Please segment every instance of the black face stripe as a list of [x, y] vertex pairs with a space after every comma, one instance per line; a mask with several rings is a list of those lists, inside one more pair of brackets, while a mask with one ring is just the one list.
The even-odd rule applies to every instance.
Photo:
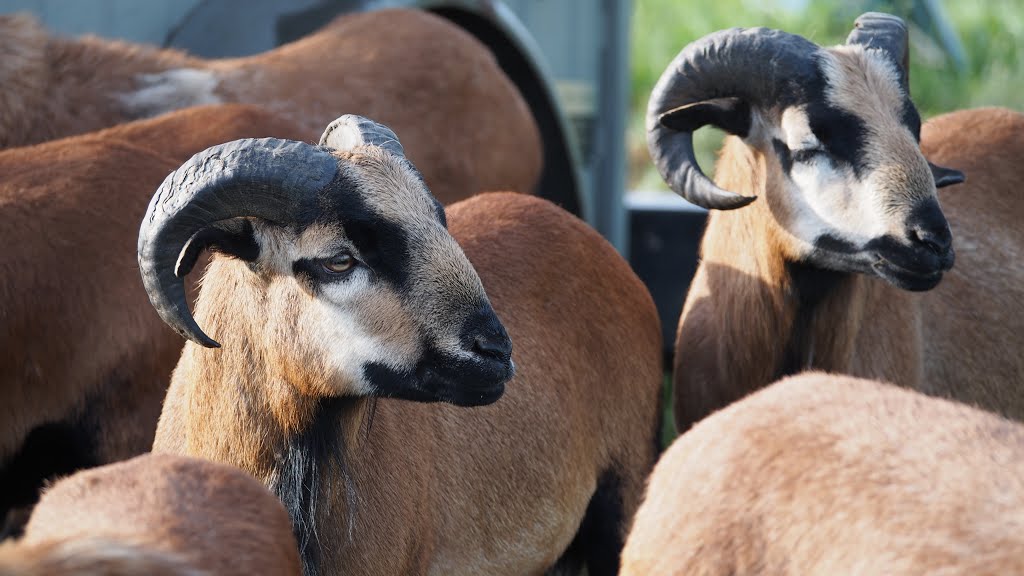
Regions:
[[[829, 86], [823, 64], [825, 55], [817, 57], [815, 74], [801, 83], [788, 81], [783, 94], [778, 103], [782, 108], [800, 105], [805, 105], [810, 128], [834, 161], [851, 166], [858, 177], [862, 177], [867, 168], [865, 154], [869, 132], [863, 119], [847, 111], [829, 104], [827, 94]], [[900, 122], [920, 141], [921, 117], [909, 97], [904, 97], [900, 114]], [[773, 146], [785, 169], [793, 164], [786, 145], [780, 141], [773, 141]]]
[[856, 254], [861, 250], [852, 243], [835, 235], [829, 234], [824, 234], [817, 237], [814, 241], [814, 245], [816, 249], [824, 251], [847, 255]]
[[404, 289], [409, 285], [410, 261], [411, 254], [407, 232], [397, 223], [388, 220], [369, 206], [355, 181], [339, 173], [334, 180], [320, 195], [318, 220], [341, 223], [364, 263], [372, 270], [376, 278], [389, 283], [399, 289]]
[[442, 226], [447, 230], [448, 226], [445, 209], [443, 205], [431, 194], [431, 198], [434, 204], [435, 212], [439, 221], [441, 222]]
[[808, 119], [811, 130], [834, 161], [851, 166], [859, 178], [866, 171], [865, 159], [866, 143], [868, 132], [865, 122], [857, 116], [821, 101], [813, 102], [807, 106]]
[[[779, 103], [783, 108], [793, 106], [804, 105], [810, 128], [832, 161], [839, 165], [850, 165], [859, 178], [866, 170], [865, 159], [868, 131], [865, 122], [858, 116], [830, 104], [827, 96], [829, 85], [825, 72], [824, 55], [816, 56], [815, 73], [800, 83], [787, 81], [786, 97], [782, 98]], [[789, 173], [794, 159], [784, 142], [773, 139], [773, 146], [786, 172]]]
[[293, 262], [292, 269], [294, 275], [299, 278], [307, 282], [314, 288], [319, 283], [318, 260], [303, 258]]
[[908, 128], [913, 135], [916, 141], [920, 142], [921, 128], [921, 118], [916, 108], [908, 97], [904, 100], [901, 118], [902, 123]]
[[780, 162], [783, 172], [788, 175], [791, 172], [793, 161], [791, 153], [787, 145], [779, 139], [773, 138], [772, 142], [773, 148]]

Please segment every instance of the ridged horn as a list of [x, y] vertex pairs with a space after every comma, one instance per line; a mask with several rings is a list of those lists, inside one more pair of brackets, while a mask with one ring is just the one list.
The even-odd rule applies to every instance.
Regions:
[[266, 138], [239, 140], [212, 147], [197, 154], [168, 176], [157, 190], [148, 208], [140, 229], [138, 245], [138, 258], [143, 281], [151, 302], [163, 320], [185, 338], [207, 347], [219, 347], [218, 343], [205, 334], [196, 323], [187, 305], [183, 278], [176, 273], [176, 263], [186, 244], [193, 236], [215, 223], [239, 217], [253, 217], [284, 224], [297, 222], [316, 212], [316, 195], [331, 182], [337, 173], [338, 161], [326, 150], [301, 142]]
[[669, 128], [664, 121], [667, 113], [706, 101], [737, 99], [745, 106], [763, 108], [792, 104], [802, 95], [803, 87], [813, 82], [817, 73], [815, 56], [821, 48], [802, 37], [776, 30], [761, 28], [744, 29], [734, 28], [713, 33], [686, 46], [664, 72], [653, 90], [648, 106], [646, 124], [649, 152], [661, 175], [671, 189], [692, 203], [708, 209], [728, 210], [745, 206], [757, 198], [744, 196], [719, 188], [701, 171], [694, 154], [693, 133], [699, 126]]
[[877, 12], [869, 12], [861, 15], [855, 20], [854, 27], [846, 39], [846, 43], [852, 45], [862, 45], [866, 48], [883, 50], [897, 66], [900, 74], [900, 84], [905, 93], [909, 95], [909, 43], [908, 30], [904, 21], [899, 17], [889, 14]]
[[359, 146], [377, 146], [383, 148], [400, 157], [405, 157], [404, 149], [394, 132], [388, 127], [361, 116], [349, 114], [339, 117], [328, 126], [321, 137], [319, 144], [336, 150], [349, 150]]

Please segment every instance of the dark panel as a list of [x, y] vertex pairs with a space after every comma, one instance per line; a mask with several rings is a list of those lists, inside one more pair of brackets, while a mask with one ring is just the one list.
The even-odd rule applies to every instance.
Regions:
[[662, 328], [666, 366], [672, 366], [671, 359], [675, 341], [675, 335], [684, 300], [697, 266], [699, 245], [706, 222], [706, 212], [693, 210], [674, 210], [661, 207], [644, 208], [633, 206], [628, 211], [630, 227], [630, 262], [635, 272], [647, 286], [657, 306]]

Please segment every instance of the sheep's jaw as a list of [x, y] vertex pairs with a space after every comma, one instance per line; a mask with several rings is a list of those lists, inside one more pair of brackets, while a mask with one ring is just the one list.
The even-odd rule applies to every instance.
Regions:
[[515, 367], [511, 359], [500, 361], [483, 361], [451, 357], [437, 353], [429, 354], [412, 370], [399, 370], [382, 363], [375, 362], [367, 364], [363, 370], [364, 379], [370, 384], [375, 396], [388, 397], [420, 402], [443, 402], [463, 407], [485, 406], [498, 401], [504, 393], [505, 385], [514, 377]]

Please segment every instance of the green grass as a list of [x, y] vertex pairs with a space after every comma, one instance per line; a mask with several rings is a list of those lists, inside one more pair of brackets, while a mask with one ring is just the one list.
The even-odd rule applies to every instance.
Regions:
[[[664, 185], [650, 163], [644, 139], [643, 116], [651, 89], [672, 58], [688, 43], [713, 31], [736, 26], [767, 26], [802, 35], [822, 45], [840, 44], [851, 29], [853, 20], [867, 5], [908, 17], [912, 0], [810, 1], [800, 10], [781, 8], [794, 1], [727, 0], [634, 0], [631, 54], [632, 92], [630, 118], [627, 137], [630, 189], [665, 189]], [[911, 91], [915, 102], [924, 118], [948, 111], [984, 105], [998, 105], [1024, 110], [1024, 59], [1018, 48], [1024, 45], [1024, 0], [939, 0], [940, 4], [960, 39], [966, 55], [965, 65], [961, 71], [927, 32], [911, 27]], [[701, 129], [695, 136], [698, 161], [710, 174], [715, 151], [721, 143], [721, 133], [711, 129]]]

